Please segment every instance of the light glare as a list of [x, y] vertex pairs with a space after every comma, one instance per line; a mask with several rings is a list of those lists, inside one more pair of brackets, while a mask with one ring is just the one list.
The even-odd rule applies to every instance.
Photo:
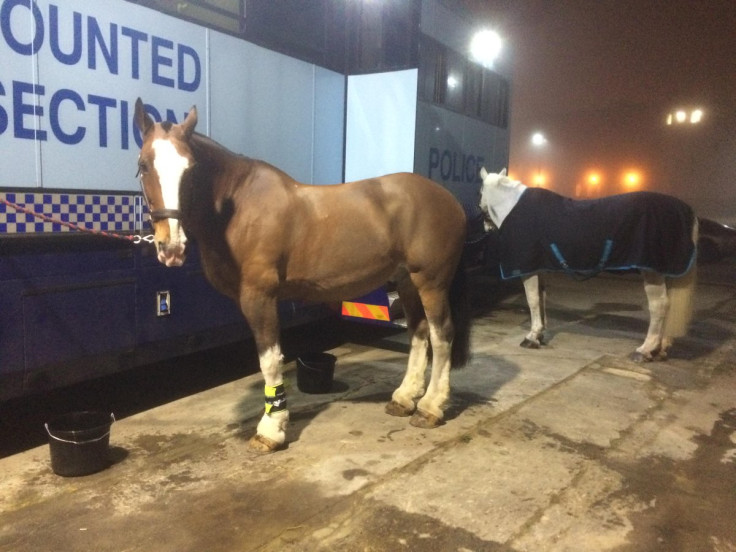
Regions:
[[471, 40], [470, 49], [471, 57], [484, 66], [489, 68], [492, 67], [502, 48], [502, 41], [500, 37], [495, 31], [487, 30], [481, 30], [475, 34]]
[[547, 141], [544, 135], [540, 132], [535, 132], [532, 136], [531, 140], [533, 145], [536, 146], [540, 146], [544, 145]]
[[677, 109], [667, 115], [666, 122], [667, 125], [678, 124], [697, 124], [703, 121], [704, 113], [703, 108], [694, 108], [692, 109]]
[[624, 176], [624, 186], [629, 189], [635, 189], [640, 187], [641, 183], [641, 176], [639, 172], [635, 171], [628, 171]]

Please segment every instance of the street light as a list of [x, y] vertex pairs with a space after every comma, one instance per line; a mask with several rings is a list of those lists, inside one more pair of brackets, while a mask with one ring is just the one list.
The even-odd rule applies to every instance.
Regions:
[[584, 189], [584, 192], [587, 197], [600, 197], [602, 189], [603, 178], [601, 174], [598, 170], [594, 169], [589, 171], [585, 177], [585, 181], [586, 185]]
[[539, 132], [535, 132], [532, 136], [531, 140], [533, 145], [536, 147], [540, 147], [547, 143], [547, 140], [543, 133]]
[[535, 186], [542, 186], [545, 184], [545, 180], [542, 174], [541, 167], [541, 161], [542, 159], [541, 152], [543, 148], [547, 143], [547, 139], [542, 132], [535, 132], [531, 138], [531, 142], [537, 153], [537, 169], [536, 174], [533, 179]]
[[499, 35], [495, 31], [489, 30], [480, 30], [472, 37], [470, 45], [470, 53], [472, 58], [486, 68], [492, 68], [494, 63], [501, 51], [503, 43]]
[[668, 126], [674, 125], [691, 124], [698, 124], [702, 122], [704, 115], [703, 109], [699, 108], [694, 108], [692, 109], [678, 109], [674, 110], [667, 115], [666, 122]]
[[642, 176], [640, 172], [636, 170], [628, 170], [623, 176], [623, 183], [625, 188], [632, 190], [640, 188], [642, 183]]

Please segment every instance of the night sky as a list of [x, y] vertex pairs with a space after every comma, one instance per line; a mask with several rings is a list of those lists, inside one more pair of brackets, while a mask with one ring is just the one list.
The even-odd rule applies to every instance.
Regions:
[[[512, 175], [531, 185], [541, 173], [545, 186], [569, 196], [594, 197], [645, 188], [673, 194], [691, 203], [700, 214], [729, 223], [736, 223], [736, 0], [459, 0], [477, 15], [479, 22], [496, 29], [506, 41], [506, 60], [512, 71], [511, 148], [510, 168]], [[696, 125], [665, 125], [667, 113], [678, 107], [703, 107], [703, 121]], [[548, 142], [542, 149], [532, 147], [530, 139], [534, 131], [544, 132]], [[622, 175], [635, 170], [641, 177], [636, 185], [626, 186]], [[587, 178], [593, 169], [600, 176], [599, 184], [590, 185]]]

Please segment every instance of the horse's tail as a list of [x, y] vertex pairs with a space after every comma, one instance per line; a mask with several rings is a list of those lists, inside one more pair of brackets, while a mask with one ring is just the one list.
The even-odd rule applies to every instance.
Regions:
[[697, 247], [699, 230], [697, 217], [693, 222], [692, 238], [696, 248], [691, 267], [684, 275], [671, 279], [668, 286], [669, 309], [664, 324], [664, 335], [670, 338], [681, 337], [686, 334], [692, 316], [695, 290], [697, 281]]
[[451, 368], [458, 368], [467, 364], [470, 356], [470, 335], [471, 313], [468, 291], [467, 279], [464, 261], [461, 258], [451, 284], [449, 295], [452, 322], [454, 329], [454, 334], [451, 351]]

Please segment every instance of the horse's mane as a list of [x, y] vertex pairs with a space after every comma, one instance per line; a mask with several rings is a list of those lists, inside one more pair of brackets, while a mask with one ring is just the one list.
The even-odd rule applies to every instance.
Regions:
[[221, 144], [212, 139], [206, 135], [195, 131], [192, 135], [192, 145], [197, 149], [203, 149], [207, 150], [212, 149], [221, 153], [228, 154], [234, 156], [239, 156], [240, 154], [233, 152]]
[[194, 132], [190, 140], [190, 145], [197, 161], [205, 164], [209, 162], [214, 163], [221, 164], [228, 161], [245, 161], [249, 163], [257, 162], [257, 160], [242, 154], [234, 152], [211, 138], [198, 132]]

